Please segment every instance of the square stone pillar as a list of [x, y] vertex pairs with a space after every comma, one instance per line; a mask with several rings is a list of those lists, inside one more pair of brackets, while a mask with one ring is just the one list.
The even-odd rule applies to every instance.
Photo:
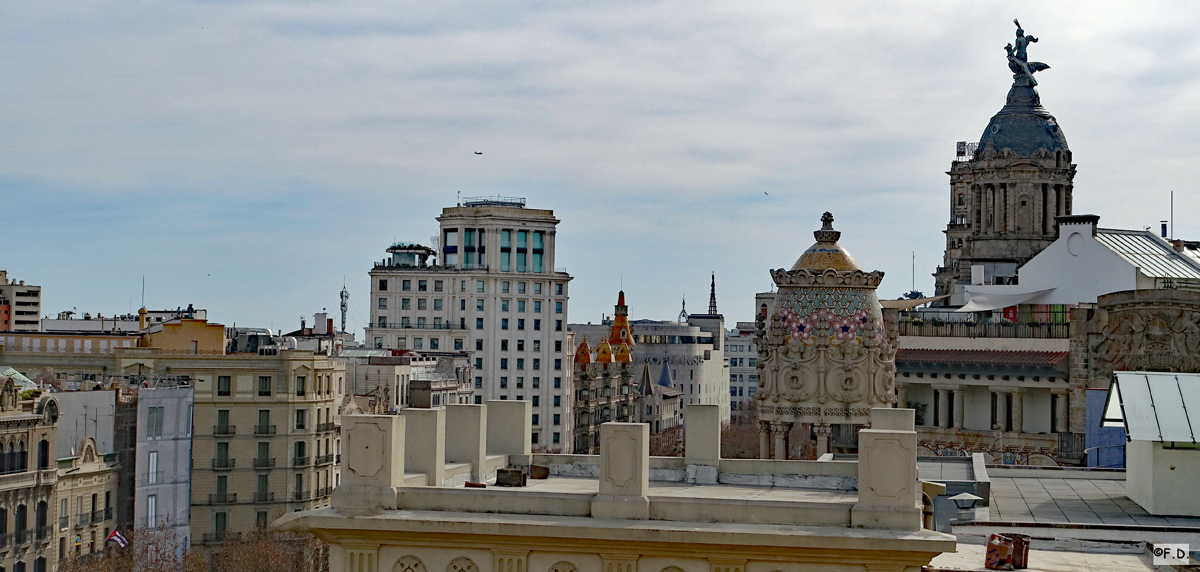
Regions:
[[403, 486], [405, 470], [405, 418], [393, 415], [343, 415], [341, 419], [343, 440], [343, 459], [340, 484], [334, 491], [332, 505], [337, 508], [377, 510], [382, 509], [395, 509], [397, 505], [397, 488]]
[[[832, 428], [830, 424], [822, 423], [812, 425], [816, 438], [817, 457], [831, 453], [831, 444]], [[790, 430], [791, 426], [789, 423], [787, 429]], [[786, 452], [783, 459], [787, 459]]]
[[1013, 424], [1012, 431], [1019, 433], [1023, 432], [1023, 402], [1024, 390], [1019, 388], [1012, 391], [1013, 398], [1012, 411], [1012, 418]]
[[896, 383], [897, 401], [897, 408], [907, 408], [907, 398], [908, 384], [902, 383]]
[[996, 421], [993, 428], [1002, 432], [1007, 431], [1007, 394], [1005, 388], [999, 388], [993, 387], [989, 389], [995, 395], [996, 405]]
[[963, 429], [965, 414], [965, 395], [963, 390], [960, 386], [953, 391], [953, 427], [956, 429]]
[[853, 527], [904, 530], [919, 530], [922, 522], [920, 489], [917, 471], [917, 437], [914, 424], [915, 412], [911, 409], [873, 408], [871, 412], [871, 429], [859, 430], [858, 491], [858, 503], [852, 508], [851, 523]]
[[[531, 403], [527, 401], [488, 400], [486, 449], [487, 455], [514, 455], [527, 457], [532, 454], [532, 430]], [[528, 459], [524, 459], [514, 464], [528, 464]]]
[[1051, 393], [1056, 396], [1055, 401], [1056, 421], [1053, 431], [1057, 433], [1061, 433], [1068, 432], [1068, 391], [1064, 389], [1062, 390], [1055, 390]]
[[471, 475], [475, 482], [483, 482], [486, 477], [482, 474], [486, 455], [487, 421], [487, 406], [481, 405], [446, 405], [446, 445], [445, 460], [449, 463], [470, 463], [472, 467]]
[[938, 405], [939, 409], [938, 413], [937, 426], [944, 429], [950, 427], [951, 402], [950, 397], [950, 391], [943, 389], [934, 389], [937, 393]]
[[770, 459], [770, 423], [763, 421], [759, 421], [759, 437], [760, 459]]
[[684, 426], [685, 448], [685, 456], [687, 467], [687, 481], [693, 483], [716, 484], [719, 467], [721, 443], [721, 430], [720, 405], [690, 404], [685, 406]]
[[649, 425], [640, 423], [605, 423], [600, 426], [600, 463], [599, 494], [592, 500], [591, 515], [595, 518], [647, 520], [649, 516]]
[[445, 467], [445, 409], [406, 408], [400, 411], [406, 422], [405, 456], [407, 469], [414, 473], [423, 473], [426, 477], [426, 486], [443, 486]]

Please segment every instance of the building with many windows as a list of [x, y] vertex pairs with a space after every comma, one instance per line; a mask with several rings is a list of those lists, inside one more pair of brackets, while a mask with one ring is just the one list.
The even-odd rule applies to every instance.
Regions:
[[572, 364], [566, 342], [569, 274], [554, 267], [557, 220], [551, 210], [526, 208], [524, 199], [500, 197], [467, 199], [459, 206], [445, 208], [439, 218], [439, 248], [399, 243], [388, 249], [389, 257], [376, 263], [371, 271], [371, 325], [365, 329], [367, 342], [373, 348], [425, 351], [470, 351], [475, 404], [491, 400], [527, 400], [533, 403], [532, 414], [541, 419], [561, 418], [558, 426], [542, 423], [533, 427], [534, 446], [556, 452], [569, 451], [572, 441], [569, 404], [561, 404], [571, 396]]
[[193, 390], [191, 386], [155, 380], [137, 391], [136, 409], [137, 413], [136, 458], [134, 517], [134, 526], [138, 528], [166, 527], [171, 529], [180, 548], [186, 549], [190, 545], [192, 444]]
[[747, 409], [757, 390], [757, 347], [754, 340], [754, 322], [738, 322], [737, 327], [726, 332], [725, 351], [729, 365], [730, 405], [734, 415]]
[[58, 478], [56, 491], [57, 499], [57, 522], [58, 534], [56, 561], [61, 561], [80, 558], [103, 552], [107, 535], [117, 527], [115, 511], [119, 467], [116, 453], [101, 453], [93, 437], [85, 437], [75, 444], [75, 454], [57, 459]]
[[5, 570], [29, 570], [40, 572], [54, 569], [57, 561], [52, 547], [56, 537], [69, 535], [70, 531], [60, 531], [49, 521], [55, 506], [55, 488], [58, 474], [52, 456], [56, 446], [56, 426], [59, 418], [56, 400], [48, 395], [25, 397], [11, 378], [0, 378], [0, 476], [0, 515], [0, 566]]
[[41, 305], [40, 286], [26, 285], [24, 280], [9, 280], [5, 270], [0, 270], [0, 331], [38, 331]]

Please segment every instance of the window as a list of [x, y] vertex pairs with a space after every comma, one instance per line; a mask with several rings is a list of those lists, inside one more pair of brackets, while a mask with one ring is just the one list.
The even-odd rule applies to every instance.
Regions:
[[557, 285], [556, 283], [556, 295], [562, 295], [563, 293], [563, 285], [562, 283], [558, 283]]
[[268, 525], [268, 515], [267, 511], [256, 511], [256, 528], [261, 529], [266, 529]]
[[388, 283], [389, 282], [385, 279], [379, 279], [378, 282], [378, 291], [387, 291]]
[[383, 345], [383, 338], [381, 337], [375, 337], [374, 340], [374, 347], [377, 349], [382, 349]]
[[[524, 386], [524, 377], [517, 377], [516, 380], [516, 387], [521, 390]], [[519, 400], [523, 399], [519, 396], [518, 397], [518, 401]]]
[[555, 331], [562, 331], [562, 320], [556, 320], [556, 326]]
[[461, 338], [454, 338], [454, 350], [459, 351], [464, 350], [464, 340]]
[[423, 298], [421, 298], [417, 300], [417, 309], [420, 310], [426, 310], [427, 308], [427, 299]]
[[501, 328], [505, 330], [509, 329], [508, 328], [508, 318], [507, 320], [506, 318], [501, 320]]
[[[423, 349], [423, 342], [424, 338], [420, 337], [414, 337], [413, 339], [414, 345], [414, 349]], [[418, 325], [423, 325], [422, 323]]]
[[554, 434], [553, 432], [553, 438], [552, 440], [554, 444], [558, 444], [560, 441], [560, 433], [555, 432]]
[[536, 445], [539, 441], [539, 434], [535, 432], [531, 434], [531, 443]]
[[554, 396], [553, 399], [553, 406], [558, 407], [562, 406], [561, 405], [561, 396]]
[[[554, 380], [554, 388], [559, 389], [561, 388], [561, 377], [555, 377]], [[559, 360], [556, 360], [556, 364], [557, 362]]]
[[536, 331], [540, 331], [540, 324], [541, 320], [539, 319], [534, 319], [534, 325], [533, 329]]
[[509, 340], [505, 339], [501, 341], [501, 348], [500, 346], [501, 351], [507, 351], [509, 348]]
[[[559, 426], [560, 424], [561, 418], [560, 414], [554, 414], [553, 417], [553, 425], [555, 426]], [[557, 398], [556, 396], [556, 400], [557, 402]]]
[[525, 319], [518, 319], [517, 322], [517, 329], [520, 330], [524, 330], [525, 328]]
[[532, 387], [535, 388], [540, 388], [540, 377], [533, 377], [532, 380]]
[[411, 280], [403, 280], [402, 283], [402, 290], [405, 291], [411, 291]]
[[482, 350], [483, 348], [483, 341], [481, 338], [475, 340], [475, 349], [478, 350]]
[[429, 341], [429, 350], [435, 350], [439, 349], [439, 338], [435, 337], [431, 337]]
[[406, 328], [410, 327], [410, 318], [407, 316], [405, 316], [401, 318], [401, 327]]
[[524, 351], [524, 340], [518, 340], [517, 343], [517, 351]]
[[502, 293], [509, 293], [510, 289], [510, 282], [508, 281], [503, 281], [502, 284]]
[[532, 397], [532, 406], [536, 407], [539, 406], [539, 396], [535, 395], [533, 396]]
[[477, 280], [476, 283], [476, 291], [479, 292], [485, 292], [485, 282], [482, 280]]
[[554, 368], [557, 372], [557, 370], [561, 370], [561, 359], [555, 359], [554, 362]]
[[387, 328], [386, 324], [387, 324], [385, 316], [379, 316], [377, 320], [377, 327], [382, 328]]
[[466, 301], [467, 300], [464, 299], [460, 300], [460, 311], [465, 311], [466, 307]]
[[504, 312], [508, 312], [509, 310], [509, 300], [502, 300], [501, 303], [501, 311]]
[[505, 370], [509, 369], [508, 368], [508, 359], [506, 358], [501, 358], [500, 361], [500, 369]]
[[[501, 377], [500, 378], [500, 388], [504, 389], [508, 387], [508, 377], [504, 376], [503, 376]], [[502, 362], [504, 361], [506, 360], [502, 360]], [[503, 366], [502, 369], [504, 369]]]
[[481, 396], [477, 395], [475, 396], [474, 397], [474, 404], [482, 404], [482, 400]]
[[305, 376], [297, 376], [295, 385], [296, 389], [296, 396], [305, 396], [306, 390], [306, 380]]
[[524, 370], [524, 358], [517, 358], [516, 361], [516, 369], [520, 370]]
[[306, 428], [306, 410], [297, 410], [295, 413], [295, 429], [301, 430]]
[[411, 310], [411, 298], [401, 298], [401, 310]]
[[534, 294], [541, 294], [542, 292], [542, 284], [541, 282], [537, 282], [535, 283], [534, 284]]
[[536, 353], [536, 351], [540, 351], [540, 342], [539, 340], [535, 340], [534, 339], [532, 348]]
[[217, 396], [231, 396], [231, 376], [218, 376], [217, 381]]
[[[534, 426], [538, 426], [539, 424], [539, 414], [534, 413], [536, 414], [532, 414], [532, 425]], [[536, 433], [534, 435], [536, 438]]]
[[163, 432], [164, 407], [149, 407], [147, 411], [147, 437], [154, 439], [161, 439]]
[[563, 303], [560, 301], [556, 301], [555, 304], [555, 313], [558, 314], [562, 314], [563, 312]]
[[443, 290], [443, 281], [441, 280], [435, 280], [434, 285], [434, 291], [437, 292], [442, 292]]
[[387, 298], [381, 297], [379, 298], [378, 299], [378, 309], [387, 309]]
[[476, 308], [477, 311], [483, 311], [484, 309], [484, 300], [482, 299], [477, 299]]
[[555, 343], [555, 352], [561, 352], [562, 350], [562, 341], [560, 340], [556, 340]]
[[397, 349], [407, 349], [407, 336], [398, 336], [396, 344]]
[[477, 389], [481, 389], [482, 387], [482, 377], [477, 376], [475, 379], [475, 388]]
[[476, 318], [476, 329], [482, 330], [483, 328], [483, 322], [484, 322], [483, 318]]
[[483, 363], [482, 358], [478, 357], [476, 358], [475, 359], [475, 369], [480, 370], [482, 370], [483, 366]]
[[150, 451], [148, 454], [148, 467], [146, 484], [156, 484], [158, 481], [158, 451]]
[[443, 308], [443, 300], [439, 298], [434, 300], [433, 310], [442, 310]]
[[517, 287], [518, 285], [518, 293], [524, 294], [526, 291], [526, 283], [524, 282], [518, 282]]
[[157, 526], [156, 514], [157, 510], [156, 495], [150, 494], [147, 498], [146, 510], [147, 526], [149, 527], [153, 527]]
[[519, 300], [518, 303], [518, 312], [525, 312], [526, 308], [526, 302], [523, 300]]
[[419, 280], [418, 283], [418, 291], [427, 291], [428, 287], [427, 280]]
[[534, 313], [540, 313], [541, 311], [541, 301], [534, 301], [534, 310], [533, 308]]
[[531, 361], [533, 361], [533, 370], [540, 370], [540, 360], [539, 358], [535, 358]]

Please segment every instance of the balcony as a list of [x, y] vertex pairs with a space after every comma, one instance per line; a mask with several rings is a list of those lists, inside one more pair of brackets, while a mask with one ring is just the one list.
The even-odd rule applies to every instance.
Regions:
[[448, 322], [438, 324], [420, 324], [414, 325], [410, 323], [376, 323], [372, 329], [405, 329], [428, 330], [468, 330], [468, 327]]
[[221, 532], [207, 533], [202, 534], [202, 543], [212, 543], [233, 542], [240, 541], [241, 537], [241, 532], [219, 531]]
[[321, 423], [317, 424], [316, 429], [317, 432], [327, 432], [336, 430], [335, 424], [331, 422], [327, 423]]
[[101, 523], [103, 520], [104, 510], [96, 510], [91, 512], [90, 516], [92, 524]]
[[45, 525], [36, 528], [35, 538], [38, 543], [49, 543], [53, 538], [53, 527], [49, 525]]
[[69, 516], [64, 515], [59, 517], [59, 529], [67, 529], [70, 525], [70, 521]]
[[38, 478], [38, 473], [31, 471], [24, 471], [0, 476], [0, 488], [17, 488], [31, 486], [35, 486]]
[[323, 465], [330, 464], [334, 462], [334, 455], [330, 454], [326, 455], [317, 456], [315, 461], [316, 465]]
[[309, 490], [297, 490], [299, 491], [294, 491], [292, 497], [293, 501], [306, 501], [312, 498]]
[[213, 436], [228, 436], [236, 434], [236, 426], [230, 425], [215, 425], [213, 428]]
[[311, 459], [307, 455], [302, 457], [294, 457], [292, 467], [299, 468], [309, 466]]
[[166, 472], [161, 470], [159, 471], [141, 473], [141, 483], [144, 485], [164, 483]]
[[315, 492], [315, 497], [320, 498], [330, 496], [334, 488], [330, 487], [317, 488]]
[[954, 322], [938, 320], [903, 320], [898, 323], [900, 336], [983, 338], [1018, 338], [1063, 339], [1069, 338], [1070, 324], [1065, 322], [1053, 323], [1029, 322], [1025, 323], [1004, 321], [979, 323], [973, 322]]
[[104, 519], [105, 521], [112, 520], [113, 518], [113, 511], [112, 507], [106, 507], [104, 510]]
[[230, 470], [235, 468], [235, 460], [232, 458], [216, 458], [212, 460], [212, 468], [215, 470]]
[[29, 529], [16, 530], [15, 537], [14, 546], [19, 546], [31, 543], [33, 530]]
[[208, 496], [208, 504], [212, 505], [221, 504], [233, 504], [237, 502], [237, 493], [217, 492], [219, 493], [210, 493]]
[[90, 512], [85, 512], [83, 513], [77, 513], [75, 521], [75, 528], [81, 528], [90, 525]]
[[276, 458], [255, 458], [253, 462], [254, 462], [254, 469], [272, 468], [276, 466]]
[[40, 469], [38, 472], [38, 481], [40, 485], [54, 485], [57, 481], [57, 469]]
[[256, 425], [254, 430], [254, 434], [259, 436], [268, 435], [272, 435], [276, 434], [276, 425]]
[[274, 503], [274, 493], [269, 491], [260, 491], [255, 493], [253, 502], [258, 503]]

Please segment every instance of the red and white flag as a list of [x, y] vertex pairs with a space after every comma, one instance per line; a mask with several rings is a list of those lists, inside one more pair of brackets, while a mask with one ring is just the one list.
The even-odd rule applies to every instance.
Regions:
[[107, 538], [105, 541], [114, 542], [120, 547], [125, 547], [128, 545], [128, 541], [118, 530], [114, 530]]

